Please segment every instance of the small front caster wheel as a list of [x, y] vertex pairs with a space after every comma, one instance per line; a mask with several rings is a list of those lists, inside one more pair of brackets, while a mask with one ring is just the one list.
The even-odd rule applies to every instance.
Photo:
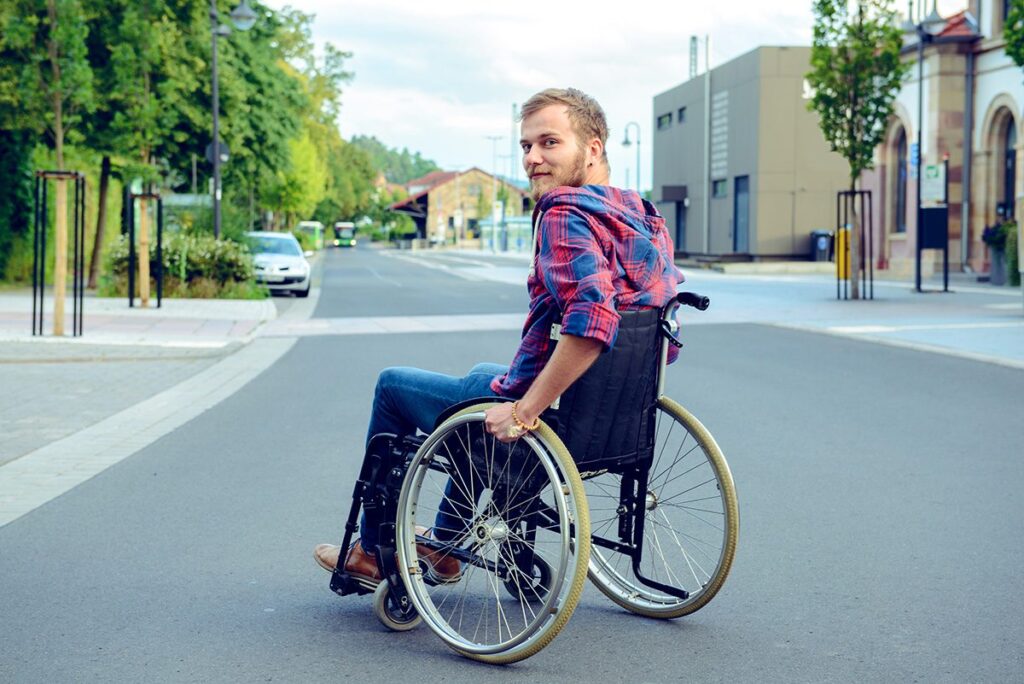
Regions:
[[392, 600], [389, 582], [385, 580], [378, 585], [374, 592], [373, 606], [374, 612], [380, 621], [388, 628], [394, 631], [408, 631], [419, 625], [421, 618], [407, 596], [403, 597], [405, 606], [396, 605], [397, 601]]

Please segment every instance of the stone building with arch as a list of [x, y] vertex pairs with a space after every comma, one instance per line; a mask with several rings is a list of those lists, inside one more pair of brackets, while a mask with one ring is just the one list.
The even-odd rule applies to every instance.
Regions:
[[[923, 78], [919, 83], [917, 36], [907, 37], [903, 58], [911, 65], [883, 139], [875, 154], [875, 168], [863, 175], [861, 187], [873, 191], [874, 267], [904, 278], [914, 273], [917, 227], [916, 209], [918, 172], [913, 153], [921, 124], [921, 167], [948, 160], [949, 253], [951, 270], [989, 271], [989, 252], [981, 237], [984, 228], [1008, 218], [1024, 217], [1024, 155], [1021, 144], [1024, 120], [1024, 72], [1006, 55], [1003, 27], [1010, 0], [969, 0], [967, 9], [951, 17], [924, 45]], [[924, 252], [921, 270], [926, 274], [941, 268], [941, 252]], [[918, 120], [918, 87], [923, 88], [923, 122]]]

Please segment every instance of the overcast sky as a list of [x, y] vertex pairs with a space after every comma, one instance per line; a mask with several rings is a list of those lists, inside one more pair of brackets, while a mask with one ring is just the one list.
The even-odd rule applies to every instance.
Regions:
[[[314, 39], [319, 46], [327, 41], [354, 54], [349, 64], [356, 77], [345, 91], [339, 125], [344, 138], [357, 134], [374, 135], [389, 146], [419, 151], [446, 169], [494, 168], [492, 136], [503, 136], [497, 143], [498, 172], [508, 174], [512, 134], [512, 106], [544, 87], [577, 87], [596, 97], [604, 106], [611, 130], [608, 145], [613, 184], [624, 185], [628, 167], [631, 188], [635, 182], [636, 147], [622, 147], [625, 124], [635, 120], [641, 127], [641, 183], [650, 188], [652, 97], [686, 80], [689, 68], [689, 36], [710, 34], [713, 67], [762, 45], [810, 45], [812, 0], [736, 0], [664, 2], [651, 0], [523, 1], [516, 3], [487, 3], [476, 0], [291, 0], [268, 0], [275, 7], [290, 5], [315, 16]], [[966, 0], [939, 0], [939, 11], [947, 17], [966, 6]]]

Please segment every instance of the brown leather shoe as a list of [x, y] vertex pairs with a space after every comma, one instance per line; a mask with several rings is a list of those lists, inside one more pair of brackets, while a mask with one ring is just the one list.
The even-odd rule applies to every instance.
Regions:
[[[355, 540], [346, 558], [345, 571], [354, 578], [374, 583], [379, 583], [382, 577], [375, 558], [364, 550], [359, 540]], [[336, 545], [321, 544], [314, 548], [314, 556], [318, 564], [326, 570], [333, 572], [340, 556], [341, 547]]]
[[[426, 563], [425, 577], [437, 584], [451, 584], [459, 581], [462, 576], [460, 561], [442, 551], [435, 550], [424, 544], [417, 544], [417, 553], [420, 559]], [[427, 538], [431, 538], [430, 530], [417, 526], [416, 533]]]

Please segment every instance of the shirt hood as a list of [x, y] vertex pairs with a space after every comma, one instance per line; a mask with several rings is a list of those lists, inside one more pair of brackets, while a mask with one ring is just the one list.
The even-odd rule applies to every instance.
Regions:
[[597, 204], [610, 218], [625, 224], [652, 240], [663, 232], [668, 237], [664, 220], [653, 205], [639, 195], [636, 191], [601, 185], [585, 185], [578, 187], [563, 186], [554, 189], [545, 194], [538, 203], [535, 212], [543, 212], [560, 205], [576, 206], [591, 209]]

